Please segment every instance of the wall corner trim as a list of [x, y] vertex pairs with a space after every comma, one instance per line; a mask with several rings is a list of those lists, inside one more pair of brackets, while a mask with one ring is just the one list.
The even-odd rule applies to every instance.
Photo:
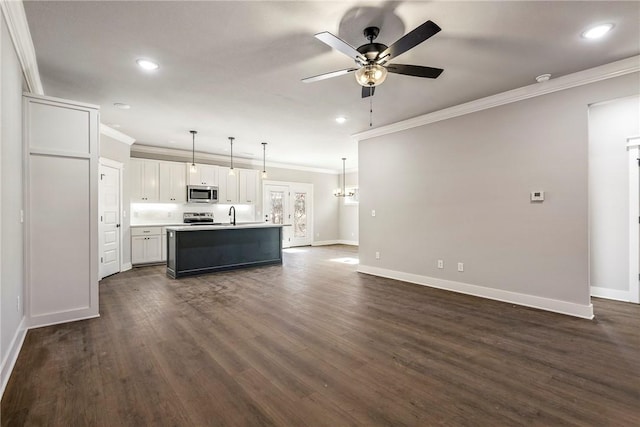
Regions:
[[594, 317], [592, 304], [585, 305], [564, 301], [513, 292], [504, 290], [491, 288], [470, 284], [397, 271], [365, 265], [359, 265], [357, 272], [416, 284], [475, 296], [524, 306], [558, 313], [587, 319], [591, 319]]
[[0, 369], [0, 376], [1, 380], [0, 389], [0, 399], [2, 398], [12, 372], [25, 339], [27, 333], [26, 322], [24, 315], [9, 346], [6, 357], [2, 361]]
[[634, 56], [625, 59], [560, 77], [541, 83], [537, 83], [475, 100], [384, 126], [361, 132], [351, 135], [354, 140], [359, 141], [394, 133], [429, 124], [519, 101], [613, 78], [640, 71], [640, 56]]
[[100, 122], [100, 134], [104, 135], [126, 144], [130, 146], [137, 140], [123, 133], [104, 124]]
[[8, 29], [16, 51], [24, 76], [29, 92], [40, 95], [44, 95], [44, 91], [39, 72], [37, 62], [35, 51], [22, 1], [18, 0], [0, 0], [0, 7], [7, 23]]

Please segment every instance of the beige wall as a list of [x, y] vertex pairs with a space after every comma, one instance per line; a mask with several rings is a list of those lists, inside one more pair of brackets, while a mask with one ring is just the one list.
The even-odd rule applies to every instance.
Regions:
[[[360, 226], [360, 265], [483, 287], [487, 297], [493, 289], [586, 306], [590, 305], [589, 286], [587, 203], [588, 106], [593, 103], [640, 93], [639, 76], [635, 73], [518, 102], [359, 142]], [[530, 203], [529, 192], [542, 189], [547, 194], [545, 203]], [[437, 269], [437, 259], [445, 260], [445, 269]], [[464, 272], [457, 272], [457, 262], [464, 262]], [[380, 251], [380, 260], [375, 259], [375, 251]], [[371, 209], [376, 209], [376, 217], [371, 216]]]
[[121, 220], [122, 232], [122, 256], [123, 264], [131, 263], [130, 226], [130, 219], [131, 213], [129, 212], [130, 200], [130, 146], [107, 136], [101, 134], [100, 139], [100, 157], [116, 161], [123, 164], [123, 179], [122, 186], [123, 192], [122, 196], [123, 204], [124, 216]]
[[9, 374], [8, 370], [20, 342], [17, 337], [24, 331], [19, 328], [24, 315], [24, 229], [20, 213], [24, 206], [22, 135], [22, 102], [23, 80], [21, 68], [3, 17], [0, 15], [0, 145], [0, 181], [1, 185], [0, 202], [1, 209], [0, 218], [1, 225], [0, 232], [1, 243], [0, 252], [0, 360], [3, 364], [0, 385], [5, 386]]

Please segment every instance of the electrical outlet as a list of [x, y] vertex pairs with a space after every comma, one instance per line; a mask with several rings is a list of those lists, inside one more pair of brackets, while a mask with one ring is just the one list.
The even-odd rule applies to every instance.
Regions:
[[20, 223], [24, 223], [24, 210], [20, 210]]
[[375, 210], [371, 210], [371, 216], [374, 217], [376, 216], [376, 212]]
[[464, 264], [462, 262], [458, 262], [457, 268], [459, 273], [464, 271]]
[[167, 217], [170, 218], [172, 217], [172, 213], [170, 212], [171, 211], [167, 212]]
[[443, 260], [438, 260], [437, 262], [437, 266], [439, 269], [443, 269], [444, 268], [444, 264]]
[[380, 252], [376, 251], [375, 253], [375, 257], [376, 259], [380, 259]]
[[320, 237], [320, 233], [318, 233], [320, 232], [316, 233], [316, 237], [320, 238], [318, 237]]

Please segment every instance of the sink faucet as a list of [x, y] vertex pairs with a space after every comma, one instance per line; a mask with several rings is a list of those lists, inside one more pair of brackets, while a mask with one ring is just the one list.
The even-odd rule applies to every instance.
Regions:
[[235, 226], [236, 224], [236, 211], [234, 206], [231, 206], [229, 210], [229, 217], [231, 217], [233, 211], [233, 216], [234, 217], [230, 218], [230, 224]]

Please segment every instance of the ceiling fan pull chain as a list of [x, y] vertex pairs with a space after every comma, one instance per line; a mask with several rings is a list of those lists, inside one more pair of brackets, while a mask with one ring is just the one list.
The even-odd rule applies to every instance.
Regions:
[[372, 93], [372, 86], [370, 86], [369, 89], [370, 95], [369, 93], [370, 103], [370, 127], [372, 127], [372, 115], [373, 111], [372, 106], [372, 102], [373, 98]]

